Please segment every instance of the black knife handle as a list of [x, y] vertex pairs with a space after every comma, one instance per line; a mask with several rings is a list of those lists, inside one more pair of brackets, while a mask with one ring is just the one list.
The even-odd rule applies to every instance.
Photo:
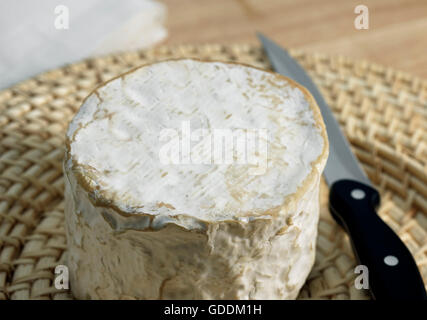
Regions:
[[424, 283], [413, 257], [402, 241], [386, 223], [377, 215], [376, 210], [380, 203], [380, 196], [377, 190], [365, 184], [351, 180], [339, 180], [332, 185], [330, 190], [329, 205], [332, 215], [335, 219], [349, 234], [355, 254], [359, 264], [367, 266], [368, 270], [369, 288], [374, 299], [381, 300], [426, 300], [427, 296]]

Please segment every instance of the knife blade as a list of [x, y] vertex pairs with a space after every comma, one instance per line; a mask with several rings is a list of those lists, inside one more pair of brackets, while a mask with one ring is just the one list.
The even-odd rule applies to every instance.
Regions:
[[374, 299], [383, 300], [390, 300], [427, 299], [427, 295], [423, 280], [412, 255], [398, 236], [379, 216], [376, 211], [380, 203], [380, 194], [373, 186], [371, 182], [361, 167], [331, 110], [314, 82], [299, 63], [291, 57], [289, 53], [264, 35], [256, 33], [260, 40], [274, 70], [278, 73], [290, 78], [299, 83], [309, 90], [319, 106], [326, 128], [330, 145], [330, 154], [324, 172], [325, 179], [330, 188], [329, 207], [331, 214], [349, 235], [356, 258], [359, 264], [367, 267], [370, 293]]

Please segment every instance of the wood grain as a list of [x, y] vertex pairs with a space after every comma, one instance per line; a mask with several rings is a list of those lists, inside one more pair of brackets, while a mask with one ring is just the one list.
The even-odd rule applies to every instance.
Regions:
[[[334, 55], [340, 54], [357, 59], [364, 59], [411, 73], [423, 78], [427, 79], [427, 0], [370, 0], [366, 1], [342, 0], [180, 0], [161, 0], [168, 6], [168, 17], [167, 26], [170, 34], [166, 44], [194, 43], [256, 43], [255, 31], [261, 31], [285, 47], [299, 48], [311, 52], [320, 52]], [[355, 14], [353, 9], [361, 3], [369, 7], [370, 23], [370, 30], [355, 30], [354, 25]]]

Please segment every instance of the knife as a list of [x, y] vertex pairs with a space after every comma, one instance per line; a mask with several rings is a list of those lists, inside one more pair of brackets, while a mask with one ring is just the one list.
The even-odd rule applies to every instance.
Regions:
[[393, 231], [378, 215], [376, 211], [380, 203], [380, 194], [373, 186], [359, 164], [329, 107], [316, 86], [304, 69], [290, 56], [288, 52], [260, 33], [256, 33], [260, 40], [274, 70], [278, 73], [288, 77], [299, 83], [309, 90], [315, 99], [320, 109], [325, 123], [330, 144], [330, 154], [324, 172], [325, 179], [330, 188], [329, 207], [331, 214], [349, 235], [356, 258], [359, 264], [368, 267], [369, 290], [373, 298], [379, 300], [427, 300], [427, 295], [423, 281], [414, 259], [409, 251], [399, 237]]

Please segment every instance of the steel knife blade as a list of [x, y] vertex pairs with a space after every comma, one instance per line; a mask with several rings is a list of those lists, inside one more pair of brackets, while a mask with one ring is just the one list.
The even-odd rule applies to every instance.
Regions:
[[292, 79], [307, 88], [313, 96], [319, 106], [326, 128], [330, 145], [330, 154], [324, 172], [325, 179], [330, 188], [329, 207], [331, 214], [350, 236], [354, 252], [359, 264], [367, 267], [368, 273], [368, 284], [364, 286], [369, 288], [371, 294], [374, 299], [387, 300], [427, 299], [425, 287], [423, 280], [412, 255], [398, 236], [378, 215], [376, 211], [380, 203], [380, 195], [366, 175], [361, 167], [331, 110], [316, 85], [301, 65], [284, 49], [262, 34], [256, 33], [260, 40], [273, 68], [276, 72]]

